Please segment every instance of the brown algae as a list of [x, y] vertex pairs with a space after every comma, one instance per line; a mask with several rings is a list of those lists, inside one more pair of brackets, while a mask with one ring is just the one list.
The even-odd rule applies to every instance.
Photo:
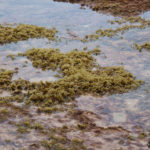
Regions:
[[54, 40], [55, 36], [55, 35], [57, 32], [58, 31], [54, 28], [50, 29], [47, 29], [47, 28], [34, 25], [24, 24], [20, 24], [14, 27], [12, 26], [6, 26], [0, 25], [0, 44], [10, 43], [12, 42], [16, 42], [20, 41], [27, 40], [30, 38], [47, 38], [49, 40]]

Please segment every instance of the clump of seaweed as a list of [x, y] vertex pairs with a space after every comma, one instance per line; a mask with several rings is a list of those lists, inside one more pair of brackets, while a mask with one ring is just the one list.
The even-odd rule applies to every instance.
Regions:
[[143, 49], [147, 49], [145, 50], [150, 51], [150, 42], [146, 42], [140, 45], [136, 43], [134, 44], [136, 49], [139, 50], [140, 53], [142, 50]]
[[18, 127], [17, 132], [21, 134], [24, 134], [30, 132], [26, 127]]
[[46, 38], [50, 40], [54, 40], [55, 39], [55, 35], [57, 32], [58, 31], [54, 28], [50, 29], [47, 29], [47, 28], [34, 25], [22, 24], [20, 24], [14, 27], [12, 26], [6, 26], [0, 25], [0, 44], [4, 44], [8, 43], [21, 41], [26, 40], [28, 40], [30, 38]]
[[119, 27], [115, 29], [110, 28], [108, 29], [102, 30], [104, 29], [98, 29], [95, 33], [88, 35], [84, 35], [86, 36], [82, 39], [80, 40], [83, 42], [85, 42], [99, 39], [101, 37], [107, 37], [112, 38], [113, 36], [117, 36], [119, 33], [124, 34], [124, 32], [129, 30], [130, 29], [135, 29], [133, 28], [142, 29], [146, 28], [146, 26], [142, 24], [143, 25], [125, 25], [121, 27]]
[[7, 71], [3, 69], [0, 69], [0, 89], [8, 89], [9, 86], [11, 82], [11, 79], [13, 75], [14, 71], [9, 70]]
[[139, 139], [143, 139], [148, 136], [147, 135], [145, 132], [141, 132], [138, 136]]
[[5, 121], [7, 118], [10, 112], [6, 109], [4, 108], [2, 109], [0, 109], [0, 122]]
[[120, 25], [121, 24], [127, 23], [128, 22], [133, 24], [134, 23], [140, 23], [141, 25], [148, 26], [150, 25], [150, 20], [147, 20], [143, 18], [140, 16], [136, 17], [132, 16], [130, 17], [119, 19], [112, 20], [108, 21], [112, 24], [115, 24], [116, 23]]
[[31, 129], [34, 129], [42, 132], [44, 128], [43, 127], [39, 122], [34, 122], [32, 121], [31, 123], [31, 120], [25, 120], [20, 123], [17, 123], [16, 126], [18, 127], [17, 131], [22, 134], [29, 132], [30, 132]]
[[[40, 112], [50, 113], [55, 112], [59, 110], [56, 106], [51, 107], [47, 107], [46, 103], [47, 104], [46, 102], [44, 105], [44, 107], [42, 107], [38, 108], [37, 112], [42, 113]], [[51, 104], [52, 104], [52, 103], [51, 102]]]
[[86, 150], [86, 148], [84, 144], [84, 141], [80, 139], [75, 138], [71, 140], [72, 139], [69, 139], [65, 136], [61, 135], [57, 135], [57, 131], [54, 132], [56, 133], [50, 132], [49, 135], [49, 139], [51, 140], [47, 141], [49, 140], [45, 140], [41, 141], [42, 146], [43, 146], [48, 149], [52, 149], [52, 148], [56, 150], [75, 150], [79, 149], [82, 150]]
[[133, 90], [140, 86], [142, 82], [141, 80], [136, 80], [136, 78], [122, 67], [102, 67], [96, 63], [96, 59], [92, 56], [99, 54], [100, 50], [97, 48], [92, 50], [86, 51], [80, 51], [76, 49], [70, 52], [66, 53], [61, 53], [59, 49], [34, 49], [34, 48], [27, 51], [26, 53], [22, 54], [32, 61], [34, 67], [41, 68], [44, 70], [50, 70], [48, 69], [59, 70], [57, 71], [63, 75], [58, 81], [50, 82], [40, 82], [36, 83], [27, 81], [22, 79], [11, 81], [11, 79], [13, 72], [4, 70], [0, 72], [1, 76], [0, 77], [0, 85], [5, 89], [11, 91], [12, 96], [8, 98], [12, 101], [19, 101], [17, 102], [25, 101], [26, 104], [34, 104], [40, 107], [38, 112], [44, 112], [51, 113], [58, 110], [58, 108], [54, 106], [59, 103], [66, 102], [73, 100], [78, 96], [85, 94], [91, 94], [96, 96], [100, 96], [112, 94], [128, 92], [128, 91]]
[[[46, 105], [52, 105], [55, 103], [61, 102], [74, 99], [75, 97], [79, 95], [88, 93], [101, 96], [101, 95], [108, 94], [121, 93], [126, 92], [132, 89], [136, 89], [142, 82], [134, 79], [136, 78], [129, 72], [125, 71], [123, 67], [101, 67], [95, 63], [97, 62], [92, 55], [94, 54], [97, 55], [98, 49], [91, 51], [84, 51], [74, 50], [65, 54], [60, 52], [59, 49], [33, 49], [35, 48], [29, 50], [23, 55], [32, 61], [34, 67], [41, 68], [44, 70], [49, 69], [59, 70], [63, 77], [59, 80], [54, 82], [45, 82], [47, 83], [40, 82], [35, 88], [33, 93], [29, 96], [28, 101], [36, 103], [43, 102], [48, 104]], [[94, 71], [92, 69], [94, 68], [98, 68]]]
[[25, 134], [32, 131], [33, 130], [35, 130], [43, 134], [44, 136], [45, 134], [47, 138], [41, 141], [40, 140], [40, 145], [46, 148], [47, 149], [64, 150], [78, 150], [78, 149], [82, 150], [86, 150], [86, 147], [84, 145], [84, 140], [76, 138], [69, 139], [66, 135], [67, 131], [68, 133], [69, 131], [67, 126], [64, 126], [56, 128], [48, 128], [43, 126], [40, 122], [36, 122], [33, 120], [28, 119], [23, 121], [22, 121], [16, 124], [15, 124], [18, 128], [17, 127], [17, 132], [21, 134]]
[[118, 19], [110, 21], [111, 24], [117, 23], [119, 24], [128, 23], [126, 22], [133, 23], [129, 25], [127, 24], [124, 25], [115, 29], [109, 28], [104, 30], [102, 29], [98, 29], [95, 33], [88, 35], [84, 35], [86, 36], [82, 39], [80, 40], [83, 42], [91, 41], [92, 40], [96, 40], [100, 38], [101, 37], [107, 37], [112, 38], [113, 36], [117, 36], [119, 33], [124, 34], [126, 30], [127, 32], [128, 30], [136, 28], [137, 29], [145, 29], [145, 28], [150, 26], [150, 20], [146, 20], [140, 17], [131, 17], [124, 19], [120, 20]]
[[6, 57], [12, 59], [10, 60], [15, 60], [15, 55], [11, 54]]

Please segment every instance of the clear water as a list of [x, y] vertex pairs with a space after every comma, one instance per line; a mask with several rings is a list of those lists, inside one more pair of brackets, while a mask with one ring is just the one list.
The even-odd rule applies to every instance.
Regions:
[[[38, 48], [46, 48], [50, 47], [57, 48], [64, 52], [70, 51], [75, 48], [82, 49], [86, 46], [91, 49], [99, 45], [103, 54], [96, 57], [98, 63], [104, 66], [118, 66], [122, 65], [129, 71], [134, 74], [137, 78], [145, 81], [145, 84], [136, 90], [128, 93], [99, 98], [94, 98], [90, 96], [82, 96], [77, 99], [79, 108], [91, 110], [99, 114], [104, 116], [103, 119], [106, 123], [106, 125], [122, 125], [126, 128], [136, 125], [141, 125], [145, 128], [150, 127], [150, 57], [150, 53], [145, 50], [141, 53], [131, 47], [135, 42], [142, 43], [150, 40], [150, 30], [149, 28], [141, 30], [137, 29], [133, 29], [125, 33], [122, 40], [120, 37], [106, 38], [102, 38], [96, 41], [92, 41], [87, 43], [83, 43], [78, 40], [73, 40], [68, 31], [74, 34], [78, 37], [83, 37], [87, 34], [92, 33], [99, 28], [108, 28], [117, 26], [109, 24], [108, 21], [114, 19], [114, 16], [96, 13], [87, 8], [86, 10], [80, 9], [80, 5], [76, 4], [63, 3], [59, 2], [54, 2], [51, 0], [29, 0], [31, 1], [23, 0], [0, 0], [0, 23], [18, 23], [33, 24], [48, 27], [56, 27], [59, 32], [58, 35], [63, 38], [61, 42], [49, 42], [45, 39], [30, 39], [27, 41], [22, 41], [15, 44], [13, 43], [0, 46], [0, 68], [12, 69], [18, 67], [19, 67], [19, 73], [14, 76], [14, 80], [20, 77], [31, 81], [48, 80], [57, 80], [54, 78], [55, 72], [49, 71], [45, 72], [41, 70], [33, 68], [29, 59], [27, 66], [23, 68], [26, 58], [18, 58], [13, 61], [5, 56], [12, 54], [16, 54], [19, 52], [23, 52], [33, 47]], [[150, 19], [150, 12], [146, 12], [140, 16]]]

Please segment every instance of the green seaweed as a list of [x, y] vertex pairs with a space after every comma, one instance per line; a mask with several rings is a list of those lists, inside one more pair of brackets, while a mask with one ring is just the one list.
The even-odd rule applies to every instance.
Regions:
[[7, 118], [9, 114], [10, 113], [8, 109], [4, 108], [3, 108], [1, 109], [0, 110], [0, 122], [7, 120]]
[[15, 55], [11, 54], [6, 57], [12, 59], [10, 60], [15, 60]]
[[134, 44], [136, 49], [139, 50], [140, 53], [143, 49], [147, 49], [145, 50], [150, 51], [150, 42], [146, 42], [143, 44], [139, 45], [136, 43]]
[[[136, 89], [140, 85], [141, 81], [137, 81], [134, 76], [130, 73], [124, 70], [123, 67], [101, 67], [96, 64], [96, 61], [92, 55], [93, 52], [95, 55], [95, 50], [86, 52], [84, 51], [73, 50], [73, 51], [65, 54], [61, 53], [58, 49], [31, 49], [24, 54], [27, 58], [31, 60], [34, 67], [41, 68], [44, 70], [49, 69], [57, 70], [61, 71], [63, 77], [59, 80], [55, 82], [47, 82], [44, 84], [43, 82], [39, 83], [41, 85], [36, 88], [34, 93], [30, 96], [28, 100], [35, 103], [44, 102], [50, 101], [49, 105], [53, 104], [57, 104], [57, 102], [61, 102], [66, 101], [70, 99], [74, 99], [75, 97], [79, 95], [88, 93], [101, 96], [101, 95], [108, 94], [121, 93], [126, 92], [132, 89]], [[95, 67], [98, 69], [96, 71], [92, 71], [93, 67]]]
[[41, 81], [37, 83], [27, 81], [22, 79], [11, 81], [12, 76], [14, 71], [6, 71], [4, 70], [0, 72], [1, 76], [0, 77], [0, 84], [2, 88], [10, 91], [12, 95], [9, 100], [13, 101], [24, 102], [29, 105], [30, 104], [34, 104], [39, 106], [38, 111], [43, 112], [51, 113], [58, 110], [58, 109], [55, 105], [73, 100], [78, 96], [86, 94], [90, 94], [96, 96], [100, 96], [121, 93], [127, 92], [135, 89], [140, 86], [141, 83], [144, 83], [140, 80], [137, 80], [132, 74], [125, 70], [122, 66], [118, 67], [102, 67], [96, 63], [96, 59], [92, 56], [99, 54], [100, 50], [97, 48], [92, 50], [86, 51], [80, 51], [76, 49], [70, 52], [66, 53], [62, 53], [57, 49], [33, 49], [35, 48], [29, 50], [21, 56], [25, 56], [32, 61], [33, 66], [41, 69], [46, 70], [52, 69], [58, 71], [62, 76], [58, 81], [50, 82], [43, 82]]
[[0, 69], [0, 89], [8, 89], [11, 82], [11, 79], [13, 75], [14, 71], [9, 70], [7, 71], [3, 69]]
[[44, 128], [43, 127], [39, 122], [34, 122], [32, 121], [31, 123], [31, 120], [24, 120], [26, 121], [22, 121], [22, 122], [15, 125], [18, 127], [17, 132], [21, 133], [22, 134], [29, 132], [30, 132], [31, 129], [34, 129], [39, 131], [43, 131]]
[[24, 134], [30, 132], [27, 128], [23, 127], [18, 127], [17, 132], [21, 134]]
[[138, 16], [136, 17], [132, 16], [130, 17], [129, 17], [121, 19], [109, 20], [109, 23], [114, 24], [116, 23], [120, 25], [128, 22], [133, 24], [134, 23], [139, 23], [144, 26], [149, 26], [150, 24], [150, 20], [147, 20], [141, 17], [142, 16]]
[[59, 110], [56, 106], [51, 107], [47, 107], [50, 106], [45, 104], [47, 103], [43, 104], [46, 106], [42, 107], [44, 106], [38, 108], [37, 112], [38, 111], [40, 114], [41, 112], [50, 113], [55, 112]]
[[[100, 38], [101, 37], [107, 37], [112, 38], [114, 36], [118, 36], [119, 33], [124, 34], [126, 30], [127, 32], [128, 30], [136, 28], [137, 29], [145, 29], [146, 27], [150, 27], [150, 20], [146, 20], [140, 17], [128, 17], [130, 18], [123, 19], [121, 20], [117, 19], [113, 21], [113, 20], [109, 22], [112, 24], [116, 23], [121, 24], [129, 22], [131, 23], [133, 23], [129, 25], [127, 24], [124, 25], [115, 29], [109, 28], [104, 30], [102, 29], [98, 29], [95, 33], [88, 35], [84, 35], [86, 36], [82, 39], [80, 40], [83, 42], [91, 41], [92, 40], [96, 40]], [[136, 23], [136, 24], [132, 24], [134, 23]]]
[[77, 127], [81, 130], [83, 130], [87, 128], [87, 124], [78, 124]]
[[47, 141], [49, 140], [45, 140], [41, 141], [42, 146], [43, 146], [47, 149], [63, 150], [78, 150], [78, 149], [82, 150], [86, 150], [86, 148], [83, 143], [85, 141], [75, 138], [71, 140], [69, 139], [65, 136], [60, 135], [56, 135], [57, 133], [57, 131], [54, 132], [56, 133], [50, 133], [49, 138], [51, 140]]
[[127, 135], [127, 137], [126, 137], [128, 141], [133, 141], [135, 138], [131, 135]]
[[47, 38], [49, 40], [53, 40], [55, 39], [55, 35], [57, 32], [58, 31], [54, 28], [50, 29], [46, 29], [45, 27], [35, 26], [37, 25], [22, 24], [20, 24], [14, 27], [12, 26], [6, 26], [0, 25], [0, 44], [4, 44], [8, 43], [21, 41], [28, 40], [30, 38]]
[[139, 139], [143, 139], [147, 137], [147, 134], [145, 132], [141, 132], [138, 136]]

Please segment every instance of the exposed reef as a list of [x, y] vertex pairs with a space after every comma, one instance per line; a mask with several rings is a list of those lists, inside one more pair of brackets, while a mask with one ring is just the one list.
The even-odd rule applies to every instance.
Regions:
[[58, 31], [54, 28], [50, 29], [44, 28], [46, 27], [41, 27], [34, 25], [22, 24], [20, 24], [16, 26], [12, 26], [10, 25], [8, 26], [0, 25], [0, 44], [4, 44], [8, 43], [21, 41], [26, 40], [28, 40], [30, 38], [47, 38], [49, 40], [54, 40], [55, 36], [55, 35], [57, 32]]
[[127, 0], [92, 0], [94, 1], [87, 0], [81, 1], [83, 0], [53, 0], [59, 2], [64, 2], [77, 3], [81, 4], [81, 7], [87, 6], [93, 10], [98, 12], [109, 13], [115, 16], [127, 17], [132, 16], [139, 15], [139, 14], [144, 12], [150, 10], [150, 4], [149, 0], [131, 0], [133, 1]]

